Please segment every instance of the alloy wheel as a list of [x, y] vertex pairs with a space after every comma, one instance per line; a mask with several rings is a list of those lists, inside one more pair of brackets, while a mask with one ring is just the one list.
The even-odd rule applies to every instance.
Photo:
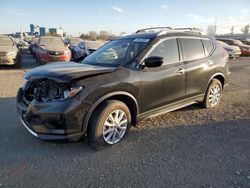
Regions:
[[218, 84], [214, 84], [211, 88], [209, 94], [209, 100], [208, 100], [211, 107], [215, 106], [219, 103], [221, 94], [221, 89], [219, 85]]
[[126, 132], [128, 123], [128, 119], [126, 113], [122, 110], [118, 109], [120, 110], [116, 110], [109, 114], [107, 118], [104, 123], [103, 130], [103, 138], [106, 143], [110, 144], [114, 144], [120, 141], [124, 136]]

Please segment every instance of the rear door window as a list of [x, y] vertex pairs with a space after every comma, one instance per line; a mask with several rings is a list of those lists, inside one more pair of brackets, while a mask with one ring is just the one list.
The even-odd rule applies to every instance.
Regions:
[[204, 58], [206, 56], [205, 53], [203, 45], [200, 39], [190, 38], [182, 38], [180, 39], [182, 46], [183, 56], [184, 60], [192, 60]]
[[148, 56], [148, 57], [155, 56], [163, 57], [163, 65], [165, 64], [169, 64], [179, 62], [179, 52], [178, 48], [177, 41], [176, 39], [167, 39], [158, 44], [159, 45], [155, 48], [153, 50]]

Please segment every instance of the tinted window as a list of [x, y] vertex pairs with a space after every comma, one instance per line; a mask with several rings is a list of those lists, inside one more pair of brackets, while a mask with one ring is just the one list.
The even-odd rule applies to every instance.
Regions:
[[205, 53], [204, 50], [203, 45], [200, 39], [182, 38], [181, 41], [183, 49], [184, 60], [188, 60], [199, 59], [205, 57]]
[[148, 57], [153, 56], [158, 56], [163, 57], [164, 63], [162, 64], [167, 64], [177, 62], [179, 61], [179, 55], [177, 43], [176, 39], [171, 39], [161, 42], [148, 56]]
[[203, 40], [203, 43], [206, 50], [207, 54], [210, 54], [212, 51], [214, 47], [210, 40]]

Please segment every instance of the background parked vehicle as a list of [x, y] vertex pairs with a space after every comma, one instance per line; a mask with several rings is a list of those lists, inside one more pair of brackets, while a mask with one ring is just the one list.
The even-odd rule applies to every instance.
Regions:
[[74, 49], [79, 43], [83, 41], [81, 38], [77, 37], [71, 37], [73, 38], [69, 38], [65, 39], [65, 42], [68, 46], [70, 50], [72, 55], [72, 59], [74, 59]]
[[29, 49], [31, 53], [31, 54], [35, 55], [35, 54], [37, 47], [37, 43], [39, 39], [38, 37], [34, 37], [30, 40], [29, 45]]
[[248, 45], [243, 44], [240, 40], [232, 39], [228, 39], [224, 38], [226, 39], [222, 38], [218, 38], [217, 40], [221, 41], [229, 45], [239, 46], [237, 47], [239, 47], [241, 51], [241, 55], [244, 55], [249, 56], [250, 54], [250, 46]]
[[16, 43], [12, 37], [9, 37], [4, 35], [0, 35], [0, 64], [7, 65], [17, 65], [19, 64], [21, 60], [20, 51], [16, 44]]
[[242, 38], [244, 39], [240, 39], [241, 42], [246, 45], [250, 45], [250, 39]]
[[78, 44], [74, 49], [72, 53], [74, 54], [73, 57], [74, 55], [74, 60], [77, 61], [83, 60], [86, 57], [95, 51], [99, 48], [104, 45], [104, 43], [99, 41], [89, 41], [85, 40], [87, 41], [83, 41]]
[[217, 41], [227, 52], [230, 58], [240, 57], [239, 56], [241, 55], [241, 51], [239, 47], [238, 46], [230, 45], [227, 44], [221, 41], [217, 40]]
[[71, 57], [71, 52], [67, 46], [68, 45], [65, 45], [62, 39], [57, 37], [51, 36], [43, 36], [41, 37], [40, 37], [37, 43], [36, 56], [35, 54], [37, 63], [42, 64], [49, 63], [47, 62], [64, 61], [70, 61]]
[[73, 38], [69, 38], [67, 42], [69, 45], [69, 49], [72, 50], [81, 42], [83, 41], [83, 39], [76, 37], [71, 37]]

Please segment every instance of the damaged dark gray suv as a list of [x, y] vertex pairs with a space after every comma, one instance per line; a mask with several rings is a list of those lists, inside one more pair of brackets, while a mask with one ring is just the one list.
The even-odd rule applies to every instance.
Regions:
[[20, 115], [21, 121], [30, 133], [43, 140], [52, 140], [57, 141], [62, 140], [77, 141], [86, 134], [92, 147], [99, 150], [103, 146], [116, 144], [124, 138], [132, 125], [136, 125], [138, 120], [187, 106], [196, 103], [200, 103], [207, 108], [216, 107], [220, 102], [224, 88], [228, 83], [228, 56], [221, 46], [212, 38], [205, 36], [194, 30], [190, 29], [155, 28], [138, 30], [135, 34], [122, 37], [108, 43], [82, 61], [81, 64], [70, 62], [54, 63], [36, 68], [28, 72], [25, 76], [26, 82], [17, 95], [17, 109]]

